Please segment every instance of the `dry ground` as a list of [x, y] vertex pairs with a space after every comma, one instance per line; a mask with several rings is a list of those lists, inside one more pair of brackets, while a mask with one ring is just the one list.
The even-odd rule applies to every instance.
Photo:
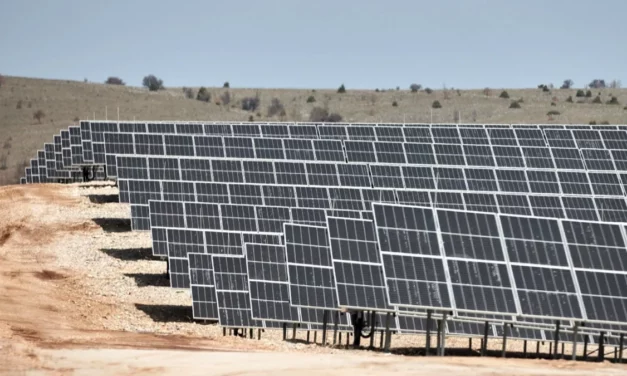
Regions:
[[[143, 89], [82, 82], [11, 77], [6, 77], [6, 82], [0, 88], [0, 185], [15, 183], [19, 174], [23, 175], [23, 163], [63, 128], [73, 123], [73, 119], [118, 119], [118, 109], [122, 120], [220, 120], [247, 121], [252, 114], [256, 121], [307, 121], [313, 106], [327, 106], [330, 111], [339, 113], [348, 122], [455, 122], [455, 112], [460, 111], [460, 121], [466, 123], [583, 123], [608, 121], [612, 124], [627, 124], [627, 89], [594, 90], [594, 97], [599, 93], [604, 104], [613, 95], [618, 97], [619, 105], [583, 103], [566, 103], [566, 98], [571, 95], [576, 102], [579, 98], [575, 98], [576, 89], [568, 90], [555, 89], [549, 94], [537, 89], [509, 90], [510, 100], [499, 98], [501, 88], [492, 88], [490, 96], [483, 95], [483, 90], [446, 91], [439, 89], [430, 94], [424, 92], [412, 93], [407, 90], [409, 83], [400, 90], [381, 92], [348, 89], [346, 94], [337, 94], [336, 90], [252, 89], [228, 89], [232, 97], [231, 106], [219, 105], [215, 102], [227, 89], [209, 88], [213, 100], [208, 103], [186, 99], [180, 87], [152, 93]], [[273, 98], [278, 98], [285, 105], [286, 117], [268, 118], [267, 108]], [[261, 107], [254, 113], [241, 110], [240, 100], [257, 94], [261, 97]], [[508, 109], [511, 101], [523, 98], [522, 109]], [[32, 116], [36, 110], [41, 110], [46, 114], [40, 125]], [[555, 109], [562, 114], [549, 121], [546, 113]], [[433, 100], [439, 100], [444, 108], [431, 111]], [[307, 103], [308, 96], [314, 96], [316, 103]], [[557, 101], [555, 107], [550, 106], [554, 96]], [[2, 166], [6, 157], [6, 169]], [[398, 107], [391, 106], [396, 100]]]
[[[128, 232], [128, 206], [110, 202], [118, 190], [110, 186], [44, 185], [0, 187], [0, 374], [181, 374], [205, 374], [318, 375], [350, 371], [365, 375], [397, 374], [448, 375], [462, 374], [485, 375], [624, 375], [627, 370], [625, 365], [522, 359], [508, 359], [448, 356], [444, 358], [411, 356], [403, 349], [424, 345], [424, 337], [393, 336], [393, 351], [407, 356], [325, 347], [304, 343], [305, 332], [298, 333], [298, 341], [286, 342], [280, 340], [281, 332], [268, 330], [259, 341], [223, 335], [217, 325], [194, 322], [192, 318], [189, 293], [170, 289], [164, 275], [165, 263], [151, 257], [149, 234]], [[467, 347], [467, 339], [448, 339], [451, 352]], [[521, 342], [509, 340], [508, 348], [520, 352]], [[502, 343], [492, 339], [491, 346], [496, 354]], [[548, 343], [541, 350], [548, 352]]]

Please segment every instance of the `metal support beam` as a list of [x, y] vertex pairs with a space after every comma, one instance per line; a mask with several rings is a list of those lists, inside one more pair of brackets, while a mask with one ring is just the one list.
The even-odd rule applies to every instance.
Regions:
[[306, 342], [309, 343], [310, 343], [310, 330], [307, 330]]
[[577, 357], [577, 344], [579, 327], [579, 323], [575, 323], [575, 325], [573, 331], [573, 337], [572, 352], [572, 356], [571, 360], [575, 361]]
[[326, 346], [327, 329], [328, 315], [329, 312], [326, 309], [323, 314], [323, 322], [322, 345], [325, 346]]
[[540, 346], [540, 341], [537, 341], [536, 350], [536, 358], [539, 358]]
[[370, 315], [370, 327], [371, 325], [370, 334], [370, 342], [369, 349], [373, 350], [374, 346], [375, 334], [376, 312], [371, 310]]
[[598, 356], [597, 360], [601, 362], [604, 361], [605, 353], [605, 332], [601, 332], [600, 335], [598, 347]]
[[588, 357], [588, 353], [587, 348], [588, 350], [589, 335], [585, 334], [587, 335], [584, 335], [584, 341], [583, 356], [583, 360], [586, 361]]
[[386, 321], [385, 330], [386, 334], [385, 341], [385, 346], [384, 350], [385, 352], [389, 352], [390, 351], [391, 341], [391, 334], [390, 327], [392, 314], [388, 312], [386, 315]]
[[558, 358], [558, 349], [560, 330], [560, 325], [561, 323], [558, 319], [556, 322], [556, 328], [555, 333], [554, 344], [553, 348], [554, 354], [553, 358]]
[[425, 355], [428, 356], [430, 352], [431, 336], [431, 319], [432, 311], [427, 309], [426, 336]]
[[440, 356], [444, 356], [445, 355], [446, 343], [446, 325], [447, 315], [445, 312], [443, 315], [442, 322], [440, 340], [441, 340], [440, 351]]
[[470, 337], [469, 340], [469, 350], [473, 351], [472, 350], [472, 337]]
[[297, 323], [293, 323], [292, 334], [292, 339], [294, 340], [296, 339], [297, 325], [298, 325]]
[[523, 352], [525, 359], [527, 356], [527, 340], [524, 340]]
[[334, 330], [333, 339], [333, 345], [335, 345], [337, 344], [339, 324], [339, 311], [336, 311], [335, 314]]
[[261, 329], [258, 329], [258, 333], [257, 338], [259, 341], [261, 338]]
[[486, 355], [488, 339], [489, 329], [489, 323], [487, 320], [484, 325], [484, 334], [482, 346], [481, 351], [481, 356], [485, 356]]
[[287, 323], [284, 323], [282, 328], [283, 330], [283, 340], [284, 342], [287, 338]]
[[622, 363], [623, 361], [624, 342], [624, 333], [621, 333], [619, 339], [619, 363]]
[[502, 353], [502, 357], [504, 358], [506, 357], [507, 345], [507, 338], [509, 329], [509, 325], [508, 324], [504, 324], [503, 327], [503, 336]]

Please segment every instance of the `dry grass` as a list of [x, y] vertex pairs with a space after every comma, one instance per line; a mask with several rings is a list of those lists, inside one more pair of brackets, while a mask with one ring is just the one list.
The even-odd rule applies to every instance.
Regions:
[[[458, 118], [461, 123], [588, 123], [593, 120], [599, 123], [606, 121], [612, 124], [627, 124], [627, 89], [593, 90], [594, 97], [600, 91], [603, 104], [592, 104], [593, 98], [587, 98], [585, 103], [577, 103], [581, 98], [575, 98], [576, 89], [543, 92], [539, 89], [507, 90], [510, 99], [498, 98], [502, 88], [493, 88], [490, 96], [484, 95], [484, 90], [435, 90], [431, 95], [424, 92], [412, 93], [408, 90], [380, 92], [348, 89], [345, 94], [338, 94], [335, 89], [313, 91], [308, 89], [228, 89], [231, 94], [231, 104], [227, 106], [215, 104], [227, 89], [209, 88], [212, 99], [209, 103], [188, 99], [180, 87], [151, 93], [141, 88], [68, 81], [8, 77], [0, 89], [0, 146], [12, 137], [10, 148], [0, 148], [0, 156], [7, 156], [7, 168], [0, 171], [0, 185], [14, 183], [23, 172], [23, 161], [30, 158], [62, 128], [74, 123], [74, 119], [117, 119], [117, 108], [122, 120], [215, 120], [248, 121], [252, 114], [255, 121], [307, 121], [313, 106], [327, 106], [330, 112], [338, 112], [348, 122], [435, 122], [454, 122]], [[260, 108], [254, 113], [242, 111], [238, 103], [242, 98], [254, 96], [258, 93], [261, 100]], [[285, 107], [285, 117], [267, 118], [267, 110], [273, 98], [278, 98]], [[40, 125], [32, 116], [40, 109], [46, 114]], [[521, 109], [509, 109], [511, 102], [522, 98]], [[431, 105], [435, 99], [442, 103], [443, 109], [432, 110]], [[562, 114], [549, 120], [546, 113], [555, 109]], [[612, 96], [616, 97], [621, 105], [606, 105]], [[307, 103], [308, 96], [315, 96], [315, 103]], [[575, 103], [565, 102], [572, 95]], [[557, 106], [550, 106], [555, 96]]]

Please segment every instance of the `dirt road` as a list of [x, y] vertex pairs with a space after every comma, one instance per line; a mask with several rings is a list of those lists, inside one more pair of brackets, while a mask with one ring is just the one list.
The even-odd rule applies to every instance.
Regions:
[[[622, 375], [627, 374], [627, 366], [575, 362], [467, 357], [428, 358], [336, 349], [298, 342], [280, 341], [280, 332], [266, 332], [260, 341], [224, 336], [216, 325], [199, 323], [191, 319], [191, 301], [188, 293], [170, 289], [164, 275], [165, 263], [151, 256], [149, 234], [130, 232], [128, 225], [129, 207], [113, 202], [117, 190], [109, 186], [86, 187], [53, 185], [0, 187], [0, 374], [151, 374], [280, 375], [315, 375], [356, 372], [362, 375], [394, 374], [399, 375], [457, 375]], [[402, 347], [415, 345], [421, 338], [394, 338], [393, 345]], [[446, 342], [451, 346], [467, 346], [466, 338], [458, 342], [452, 339]]]

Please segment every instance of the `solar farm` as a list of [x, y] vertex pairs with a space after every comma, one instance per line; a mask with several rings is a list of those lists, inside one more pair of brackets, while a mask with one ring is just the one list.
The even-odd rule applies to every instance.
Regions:
[[[150, 233], [153, 256], [163, 258], [170, 287], [191, 295], [193, 319], [221, 327], [225, 336], [241, 336], [253, 341], [273, 330], [281, 334], [283, 341], [306, 331], [306, 343], [391, 352], [393, 335], [426, 339], [418, 355], [448, 356], [447, 339], [461, 337], [480, 344], [478, 355], [538, 357], [623, 363], [627, 320], [627, 126], [535, 125], [394, 124], [82, 121], [52, 137], [25, 168], [22, 184], [112, 181], [119, 189], [119, 203], [128, 204], [132, 231]], [[506, 346], [519, 340], [524, 350], [512, 355]], [[487, 351], [491, 341], [502, 343], [502, 352]], [[540, 352], [540, 344], [549, 343], [549, 353]]]

